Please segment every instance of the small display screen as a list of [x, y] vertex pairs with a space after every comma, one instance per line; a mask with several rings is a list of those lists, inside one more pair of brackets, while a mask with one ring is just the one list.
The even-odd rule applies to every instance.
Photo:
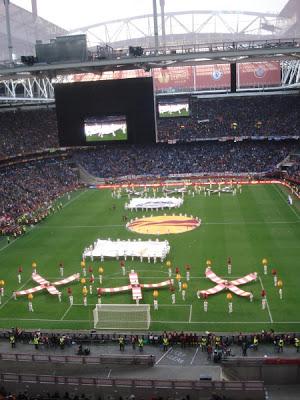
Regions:
[[180, 102], [173, 102], [165, 103], [167, 102], [161, 103], [159, 103], [158, 106], [159, 117], [163, 118], [176, 117], [185, 117], [190, 115], [189, 110], [189, 103], [186, 101], [182, 101]]
[[112, 141], [122, 141], [127, 140], [127, 127], [126, 116], [109, 116], [93, 117], [89, 117], [84, 120], [84, 131], [87, 142]]

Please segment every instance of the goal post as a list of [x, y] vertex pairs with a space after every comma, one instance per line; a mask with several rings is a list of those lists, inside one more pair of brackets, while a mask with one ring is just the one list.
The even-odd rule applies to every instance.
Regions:
[[148, 330], [150, 325], [150, 304], [141, 304], [137, 305], [129, 304], [97, 304], [93, 311], [94, 321], [94, 329], [107, 329], [112, 330], [116, 329], [125, 330]]

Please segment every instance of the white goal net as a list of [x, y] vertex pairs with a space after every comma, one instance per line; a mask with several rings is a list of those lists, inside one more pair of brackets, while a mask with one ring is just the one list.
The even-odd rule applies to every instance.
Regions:
[[94, 321], [94, 329], [107, 329], [138, 330], [148, 330], [150, 325], [150, 305], [148, 304], [133, 305], [129, 304], [97, 304], [93, 311]]

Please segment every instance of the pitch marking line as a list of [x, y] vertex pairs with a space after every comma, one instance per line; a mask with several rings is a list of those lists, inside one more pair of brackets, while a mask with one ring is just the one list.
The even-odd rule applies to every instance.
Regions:
[[88, 191], [87, 190], [86, 188], [84, 191], [82, 191], [76, 196], [66, 202], [62, 207], [63, 208], [67, 207], [69, 205], [74, 201], [76, 200]]
[[[159, 304], [159, 307], [173, 307], [171, 308], [176, 307], [191, 307], [191, 305], [189, 304], [170, 304], [172, 303], [168, 304], [164, 303], [165, 304]], [[87, 306], [84, 306], [84, 304], [76, 303], [74, 304], [73, 305], [73, 306], [90, 307], [95, 307], [95, 304], [87, 304]], [[150, 306], [153, 308], [153, 305]]]
[[65, 316], [67, 315], [70, 310], [72, 306], [71, 303], [63, 315], [60, 320], [62, 320], [60, 321], [64, 320]]
[[32, 318], [14, 318], [16, 319], [10, 318], [0, 318], [1, 321], [29, 321], [48, 322], [69, 322], [76, 323], [80, 322], [88, 323], [91, 321], [88, 319], [82, 320], [76, 319], [78, 320], [69, 320], [51, 319]]
[[281, 191], [277, 186], [278, 185], [273, 185], [273, 188], [274, 186], [280, 198], [282, 199], [286, 206], [288, 205], [288, 207], [293, 213], [297, 218], [299, 221], [300, 219], [300, 217], [296, 211], [293, 206], [289, 206], [286, 201], [286, 198], [285, 200], [284, 196]]
[[192, 365], [199, 350], [199, 347], [197, 347], [197, 348], [190, 363], [190, 365]]
[[171, 346], [166, 353], [165, 353], [156, 361], [155, 365], [158, 365], [160, 361], [162, 361], [173, 349]]
[[[251, 221], [247, 222], [243, 221], [238, 221], [236, 222], [203, 222], [202, 225], [253, 225], [284, 224], [299, 224], [300, 222], [300, 221]], [[124, 227], [124, 224], [118, 224], [114, 225], [71, 225], [59, 226], [55, 225], [43, 226], [37, 226], [38, 229], [71, 229], [94, 228], [107, 228]], [[299, 218], [297, 214], [297, 218], [300, 219], [300, 216]], [[295, 212], [293, 208], [291, 209]]]
[[[0, 249], [0, 252], [4, 250], [13, 244], [20, 239], [24, 237], [25, 236], [21, 235], [14, 239], [9, 243]], [[69, 205], [69, 204], [75, 200], [80, 196], [88, 190], [86, 188], [84, 191], [79, 194], [79, 195], [68, 201], [64, 204], [62, 208], [64, 208]], [[32, 229], [36, 228], [40, 229], [40, 227], [37, 223], [37, 225], [34, 225], [27, 230], [27, 235]], [[1, 306], [0, 308], [1, 310]]]
[[189, 319], [189, 321], [187, 322], [191, 323], [192, 315], [192, 303], [190, 306]]
[[[271, 324], [272, 322], [273, 324], [273, 320], [269, 305], [268, 301], [266, 298], [266, 303], [269, 316]], [[261, 277], [259, 277], [259, 279], [262, 290], [265, 290], [262, 282]]]
[[[224, 324], [266, 324], [264, 325], [271, 323], [268, 321], [220, 321], [216, 322], [214, 321], [191, 321], [190, 324], [196, 324], [200, 325], [207, 324], [213, 324], [217, 325]], [[187, 322], [185, 321], [176, 321], [156, 320], [155, 320], [150, 321], [154, 323], [169, 324], [187, 324]], [[300, 326], [300, 321], [282, 321], [278, 322], [273, 320], [273, 324], [299, 324]]]
[[70, 225], [60, 226], [54, 225], [44, 226], [40, 226], [39, 229], [72, 229], [91, 228], [109, 228], [122, 227], [126, 226], [123, 224], [118, 224], [114, 225], [82, 225], [84, 226], [76, 225]]
[[[4, 250], [13, 244], [20, 239], [24, 237], [24, 235], [21, 235], [19, 236], [15, 239], [11, 240], [10, 243], [9, 243], [0, 249], [0, 252]], [[27, 234], [32, 230], [38, 226], [36, 225], [32, 225], [34, 226], [30, 226], [27, 231]]]
[[[12, 298], [13, 300], [13, 295], [11, 295], [5, 302], [1, 304], [0, 309], [1, 310]], [[25, 280], [25, 282], [22, 286], [18, 288], [18, 291], [23, 289], [29, 282], [31, 279], [30, 277], [29, 280], [28, 278], [26, 282]]]
[[300, 223], [297, 221], [273, 221], [248, 221], [242, 222], [244, 221], [239, 221], [235, 222], [231, 221], [232, 222], [204, 222], [200, 225], [256, 225], [275, 224], [281, 224]]
[[[91, 319], [76, 319], [68, 320], [52, 319], [30, 318], [5, 318], [0, 317], [0, 321], [27, 321], [50, 322], [63, 322], [61, 323], [70, 322], [75, 323], [79, 322], [89, 323]], [[218, 324], [216, 325], [223, 324], [268, 324], [268, 321], [259, 321], [257, 322], [253, 321], [249, 322], [245, 321], [217, 321], [219, 322], [211, 321], [201, 321], [197, 322], [192, 320], [191, 324], [200, 324], [198, 325], [207, 324]], [[175, 321], [157, 320], [153, 320], [150, 322], [157, 323], [161, 323], [165, 324], [169, 323], [174, 324], [187, 324], [187, 321]], [[300, 326], [300, 321], [274, 321], [273, 324], [299, 324]]]

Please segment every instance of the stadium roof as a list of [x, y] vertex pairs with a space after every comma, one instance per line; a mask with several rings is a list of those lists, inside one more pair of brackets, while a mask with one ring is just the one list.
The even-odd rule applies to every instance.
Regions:
[[[157, 0], [157, 5], [159, 17], [158, 25], [159, 35], [161, 35], [162, 27], [160, 14], [161, 10], [161, 4], [165, 4], [165, 44], [172, 45], [219, 42], [295, 37], [298, 32], [295, 28], [295, 19], [291, 12], [284, 12], [297, 7], [298, 0], [290, 0], [287, 5], [287, 0], [267, 0], [237, 1], [211, 0], [209, 4], [210, 9], [199, 9], [201, 3], [196, 0], [187, 0], [183, 3], [179, 0]], [[112, 0], [103, 11], [96, 0], [88, 0], [74, 3], [71, 11], [69, 1], [63, 0], [51, 0], [51, 8], [49, 2], [43, 1], [38, 2], [38, 13], [55, 22], [59, 21], [65, 26], [74, 27], [70, 33], [86, 33], [89, 47], [99, 45], [108, 44], [115, 48], [125, 48], [129, 45], [147, 47], [154, 47], [154, 38], [152, 8], [152, 0], [130, 0], [126, 2], [119, 0]], [[67, 34], [67, 30], [44, 19], [31, 12], [31, 4], [37, 0], [13, 0], [18, 6], [10, 1], [10, 12], [13, 52], [19, 59], [21, 55], [35, 55], [34, 46], [36, 40], [47, 42], [54, 37]], [[0, 60], [8, 60], [4, 2], [0, 1]], [[25, 6], [27, 10], [23, 9], [18, 5]]]
[[286, 32], [287, 35], [296, 37], [300, 35], [300, 4], [299, 0], [289, 0], [287, 4], [285, 6], [280, 13], [280, 17], [289, 18], [291, 19], [293, 23], [292, 24], [288, 29]]
[[[38, 16], [36, 16], [32, 13], [10, 2], [10, 15], [12, 39], [13, 53], [18, 56], [25, 55], [31, 55], [35, 54], [34, 47], [36, 39], [46, 41], [57, 36], [63, 35], [67, 33], [66, 30]], [[0, 0], [0, 60], [9, 60], [7, 43], [6, 24], [4, 2]]]

